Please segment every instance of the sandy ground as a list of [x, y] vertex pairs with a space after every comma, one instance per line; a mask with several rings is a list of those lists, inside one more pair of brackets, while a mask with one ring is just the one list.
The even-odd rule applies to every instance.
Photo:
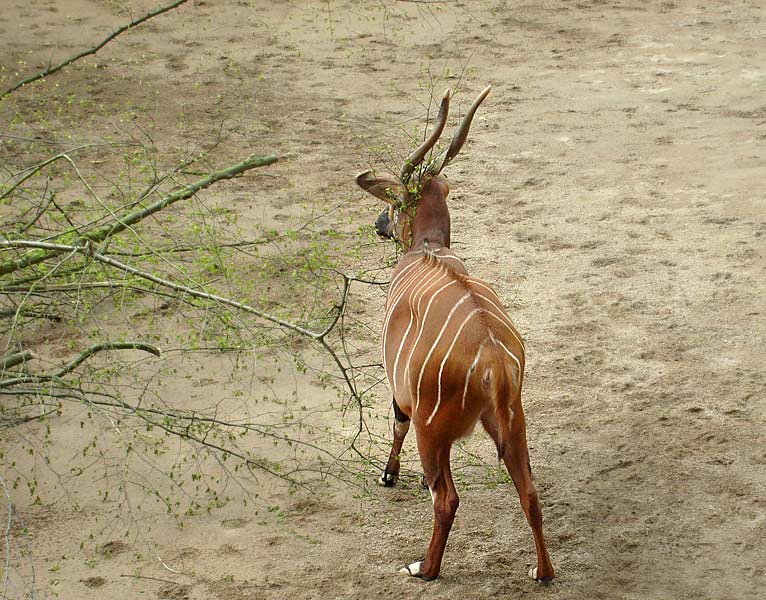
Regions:
[[[177, 528], [160, 517], [147, 517], [147, 534], [174, 573], [120, 537], [81, 544], [91, 531], [104, 531], [105, 510], [95, 498], [76, 511], [63, 502], [42, 507], [22, 506], [42, 598], [370, 598], [374, 597], [604, 599], [755, 599], [766, 593], [766, 384], [764, 373], [766, 330], [766, 202], [761, 188], [766, 177], [766, 12], [760, 2], [599, 0], [522, 2], [269, 2], [224, 0], [194, 2], [136, 29], [80, 64], [16, 94], [15, 102], [35, 93], [78, 93], [104, 104], [135, 103], [155, 125], [155, 139], [192, 146], [214, 136], [221, 116], [240, 125], [223, 154], [274, 153], [282, 157], [263, 186], [234, 181], [224, 192], [257, 199], [233, 205], [245, 218], [269, 220], [308, 197], [341, 204], [338, 221], [370, 224], [377, 206], [352, 184], [355, 173], [380, 160], [380, 146], [390, 144], [398, 157], [408, 149], [403, 132], [423, 125], [429, 86], [438, 93], [462, 79], [455, 106], [464, 106], [489, 82], [494, 89], [478, 115], [467, 148], [449, 169], [454, 246], [474, 274], [493, 282], [527, 340], [528, 362], [525, 397], [533, 469], [543, 504], [548, 542], [558, 579], [546, 588], [525, 578], [534, 556], [530, 534], [511, 488], [490, 485], [471, 467], [458, 468], [461, 504], [439, 581], [426, 583], [396, 575], [397, 567], [422, 555], [431, 528], [431, 504], [410, 476], [400, 488], [363, 493], [329, 484], [324, 494], [284, 498], [280, 514], [253, 514], [235, 503]], [[23, 60], [23, 72], [77, 52], [129, 18], [120, 2], [78, 0], [4, 1], [0, 53], [6, 70]], [[84, 130], [104, 134], [114, 125], [91, 109], [70, 114]], [[478, 433], [466, 447], [491, 462], [491, 445]], [[214, 375], [205, 394], [226, 393], [225, 375]], [[379, 386], [377, 407], [383, 423], [389, 406], [387, 391]], [[413, 435], [407, 446], [408, 470], [416, 472]], [[307, 388], [310, 403], [325, 401], [318, 388]], [[154, 5], [131, 1], [133, 16]], [[378, 261], [392, 253], [380, 244]]]

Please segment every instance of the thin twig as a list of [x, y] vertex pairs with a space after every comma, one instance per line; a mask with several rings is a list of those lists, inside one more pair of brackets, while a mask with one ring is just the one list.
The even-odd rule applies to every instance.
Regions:
[[178, 585], [178, 582], [167, 579], [160, 578], [148, 576], [133, 574], [120, 574], [121, 577], [137, 579], [142, 579], [174, 584], [174, 585]]
[[3, 584], [4, 588], [7, 588], [10, 571], [11, 552], [10, 535], [12, 524], [12, 517], [14, 509], [13, 501], [5, 481], [0, 474], [0, 485], [3, 489], [7, 499], [7, 507], [8, 513], [6, 530], [4, 535], [6, 548], [6, 554], [4, 571]]
[[55, 155], [36, 165], [24, 169], [14, 176], [25, 174], [19, 178], [16, 182], [0, 194], [0, 200], [6, 198], [24, 182], [38, 173], [45, 167], [67, 156], [67, 153], [72, 153], [81, 150], [91, 148], [98, 144], [83, 144], [85, 145], [78, 146], [67, 151]]

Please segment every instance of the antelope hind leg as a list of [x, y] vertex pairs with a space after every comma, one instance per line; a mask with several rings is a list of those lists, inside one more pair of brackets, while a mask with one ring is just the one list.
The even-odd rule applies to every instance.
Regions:
[[432, 537], [425, 558], [410, 564], [400, 569], [400, 573], [421, 578], [425, 580], [432, 580], [438, 577], [446, 544], [459, 503], [459, 499], [452, 478], [449, 460], [450, 456], [450, 446], [431, 450], [427, 440], [422, 440], [419, 436], [418, 443], [422, 465], [431, 495], [434, 509], [434, 519]]
[[[529, 572], [530, 577], [540, 582], [546, 583], [554, 579], [554, 572], [543, 533], [542, 518], [542, 513], [536, 489], [532, 481], [526, 437], [526, 432], [523, 412], [519, 410], [514, 412], [514, 419], [511, 426], [510, 438], [504, 449], [502, 458], [511, 477], [518, 493], [522, 509], [533, 533], [537, 556], [537, 566], [531, 568]], [[498, 424], [493, 415], [487, 414], [482, 417], [482, 424], [499, 448]]]

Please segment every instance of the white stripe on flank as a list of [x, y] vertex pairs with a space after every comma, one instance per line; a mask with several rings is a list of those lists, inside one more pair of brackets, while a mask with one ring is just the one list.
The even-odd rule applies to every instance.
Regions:
[[426, 425], [430, 425], [439, 408], [441, 400], [442, 390], [441, 382], [443, 370], [447, 360], [457, 341], [464, 327], [471, 318], [477, 313], [484, 309], [479, 308], [475, 308], [466, 317], [456, 332], [452, 342], [444, 356], [440, 365], [438, 376], [438, 383], [437, 402], [432, 413], [426, 422]]
[[384, 329], [386, 328], [395, 309], [399, 302], [410, 290], [412, 285], [416, 285], [422, 275], [428, 270], [428, 266], [424, 264], [423, 268], [413, 272], [408, 276], [407, 280], [403, 282], [403, 287], [394, 294], [389, 294], [389, 298], [390, 303], [387, 307], [384, 317]]
[[[453, 315], [462, 304], [466, 300], [472, 296], [471, 292], [467, 292], [452, 308], [447, 316], [443, 325], [436, 339], [429, 350], [422, 364], [418, 380], [415, 409], [416, 412], [419, 405], [420, 389], [424, 372], [429, 360], [440, 340]], [[453, 279], [451, 283], [456, 282]]]
[[[388, 331], [388, 325], [395, 309], [399, 302], [406, 294], [407, 290], [407, 286], [406, 285], [394, 298], [390, 290], [388, 296], [391, 301], [390, 305], [387, 307], [382, 330], [383, 336], [383, 362], [384, 370], [388, 373], [387, 367], [386, 350], [386, 346]], [[407, 278], [410, 283], [421, 273], [429, 268], [427, 264], [421, 264], [421, 268], [408, 274]]]
[[415, 265], [422, 262], [422, 256], [421, 258], [413, 261], [409, 264], [404, 267], [394, 278], [389, 284], [389, 289], [388, 294], [390, 296], [397, 284], [397, 282], [406, 272], [408, 270]]
[[[476, 296], [482, 299], [495, 308], [498, 312], [499, 316], [487, 310], [487, 313], [495, 317], [506, 325], [506, 326], [522, 347], [522, 349], [525, 349], [525, 344], [512, 322], [502, 307], [497, 304], [491, 298], [477, 292], [474, 292]], [[494, 294], [490, 287], [480, 284], [479, 285], [486, 288]], [[479, 284], [475, 280], [470, 282], [472, 283]]]
[[495, 291], [482, 280], [475, 277], [467, 277], [466, 280], [470, 283], [474, 283], [486, 289], [496, 295]]
[[470, 378], [475, 369], [478, 362], [486, 340], [486, 338], [480, 345], [475, 357], [468, 370], [466, 376], [463, 393], [461, 407], [463, 411], [465, 407], [465, 401], [470, 380]]
[[524, 343], [519, 336], [518, 332], [515, 329], [508, 321], [507, 318], [502, 318], [506, 315], [500, 315], [496, 314], [489, 310], [484, 311], [487, 315], [491, 316], [497, 320], [506, 327], [506, 328], [520, 344], [523, 351], [525, 348]]
[[489, 292], [497, 301], [488, 298], [489, 303], [490, 302], [503, 312], [505, 312], [502, 306], [500, 299], [495, 290], [488, 285], [483, 281], [479, 279], [472, 277], [467, 277], [466, 281], [470, 284], [476, 285], [483, 288]]
[[[407, 274], [399, 283], [406, 283], [401, 290], [392, 290], [390, 287], [387, 296], [387, 302], [383, 328], [384, 334], [391, 316], [400, 299], [406, 294], [408, 285], [415, 281], [419, 275], [426, 271], [429, 267], [429, 265], [421, 262], [419, 268]], [[417, 260], [413, 265], [418, 264]]]
[[423, 297], [444, 275], [436, 271], [417, 283], [413, 289], [409, 297], [410, 317], [409, 323], [401, 339], [394, 364], [390, 379], [393, 383], [393, 391], [396, 395], [397, 387], [397, 373], [399, 361], [404, 345], [406, 339], [413, 324], [416, 313], [414, 303], [416, 295], [420, 292], [420, 298], [418, 301], [418, 308]]
[[[415, 280], [417, 276], [425, 271], [429, 268], [429, 264], [417, 261], [412, 265], [418, 265], [418, 268], [408, 274], [397, 283], [397, 289], [392, 289], [390, 286], [387, 295], [387, 301], [385, 317], [387, 319], [392, 309], [392, 304], [396, 301], [398, 301], [407, 290], [407, 286]], [[402, 284], [402, 289], [398, 289], [398, 284]]]
[[518, 367], [520, 373], [522, 368], [519, 360], [500, 340], [493, 336], [493, 341], [494, 341], [502, 347], [505, 351], [516, 363]]
[[429, 300], [421, 323], [420, 324], [418, 335], [410, 349], [410, 352], [407, 360], [403, 377], [403, 381], [406, 381], [414, 351], [420, 340], [425, 329], [425, 326], [429, 311], [435, 298], [446, 288], [456, 283], [456, 280], [450, 278], [450, 281], [435, 292], [434, 293]]

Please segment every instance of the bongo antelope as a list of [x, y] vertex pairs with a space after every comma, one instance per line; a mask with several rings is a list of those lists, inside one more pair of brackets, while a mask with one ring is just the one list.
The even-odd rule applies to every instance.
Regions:
[[541, 506], [531, 477], [521, 392], [525, 361], [524, 343], [492, 288], [479, 279], [469, 275], [461, 259], [450, 250], [450, 220], [446, 199], [450, 188], [441, 172], [461, 150], [475, 112], [490, 90], [489, 86], [481, 93], [466, 114], [448, 149], [433, 160], [423, 161], [441, 135], [447, 118], [450, 96], [449, 89], [443, 97], [433, 132], [406, 160], [399, 177], [365, 171], [355, 178], [358, 185], [389, 205], [376, 222], [378, 234], [398, 240], [406, 251], [392, 273], [382, 328], [383, 362], [392, 393], [395, 419], [392, 451], [379, 483], [388, 487], [396, 483], [400, 468], [399, 455], [411, 420], [414, 424], [423, 471], [433, 500], [434, 514], [433, 532], [425, 557], [402, 568], [400, 572], [431, 581], [438, 576], [447, 539], [459, 502], [450, 470], [450, 452], [453, 442], [470, 434], [478, 420], [493, 440], [515, 484], [524, 514], [532, 530], [537, 553], [537, 564], [528, 574], [538, 581], [549, 581], [555, 576], [543, 535]]

